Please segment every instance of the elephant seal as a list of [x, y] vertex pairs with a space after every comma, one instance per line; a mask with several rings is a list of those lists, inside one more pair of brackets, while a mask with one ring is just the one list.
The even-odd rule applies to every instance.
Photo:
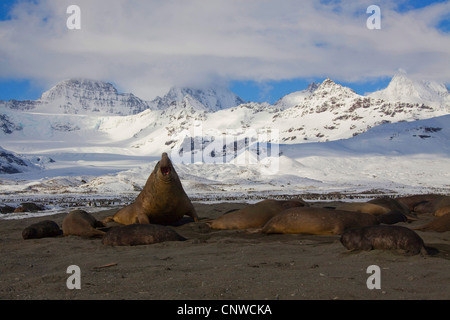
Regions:
[[145, 245], [167, 241], [180, 241], [187, 240], [178, 234], [178, 233], [166, 226], [153, 224], [133, 224], [124, 226], [114, 227], [105, 234], [101, 242], [106, 245], [119, 246], [126, 246]]
[[419, 205], [427, 202], [439, 200], [443, 198], [444, 197], [443, 195], [435, 194], [421, 194], [419, 195], [415, 195], [400, 197], [395, 198], [395, 200], [402, 203], [407, 206], [410, 211], [415, 211], [415, 207]]
[[439, 217], [447, 214], [450, 213], [450, 204], [449, 206], [445, 206], [438, 209], [434, 212], [434, 216], [435, 216]]
[[386, 208], [391, 212], [400, 213], [407, 215], [409, 215], [411, 212], [406, 205], [395, 199], [387, 197], [382, 197], [380, 198], [376, 198], [369, 201], [367, 202], [374, 204], [382, 206]]
[[358, 202], [350, 202], [348, 203], [343, 203], [336, 206], [335, 209], [340, 210], [358, 212], [365, 213], [373, 215], [381, 215], [386, 214], [391, 211], [391, 210], [383, 206], [371, 203], [365, 202], [362, 203]]
[[413, 230], [424, 231], [430, 231], [443, 232], [450, 231], [450, 214], [447, 214], [436, 218], [432, 221], [422, 226], [415, 228], [413, 228]]
[[406, 255], [427, 254], [424, 242], [418, 234], [409, 228], [400, 226], [393, 226], [380, 225], [376, 226], [368, 226], [360, 228], [346, 230], [341, 236], [340, 241], [347, 250], [371, 250], [375, 249], [388, 250], [403, 250]]
[[249, 205], [239, 210], [225, 214], [212, 221], [208, 222], [208, 225], [213, 229], [241, 229], [260, 228], [264, 226], [266, 222], [276, 215], [288, 208], [308, 206], [308, 204], [301, 200], [279, 200], [268, 199]]
[[331, 235], [342, 234], [346, 229], [379, 224], [377, 217], [364, 213], [336, 210], [324, 208], [302, 207], [298, 207], [285, 210], [268, 221], [264, 226], [261, 231], [268, 234], [273, 233], [278, 233], [291, 234], [300, 233], [320, 235]]
[[63, 236], [73, 235], [80, 236], [86, 238], [104, 237], [105, 231], [97, 230], [96, 228], [106, 227], [102, 222], [98, 221], [90, 214], [85, 211], [81, 210], [74, 210], [69, 212], [63, 220], [62, 224]]
[[46, 220], [33, 224], [25, 228], [22, 232], [22, 236], [24, 240], [31, 239], [38, 239], [46, 237], [54, 237], [62, 235], [62, 231], [56, 222], [49, 220]]
[[180, 180], [167, 154], [163, 153], [161, 159], [156, 165], [153, 171], [150, 175], [143, 189], [133, 203], [121, 209], [113, 216], [107, 217], [102, 221], [105, 223], [112, 221], [125, 225], [140, 223], [141, 224], [147, 224], [151, 223], [158, 224], [169, 224], [176, 223], [185, 215], [192, 217], [197, 223], [198, 219], [196, 211], [183, 188]]
[[419, 213], [433, 213], [439, 209], [443, 207], [450, 206], [450, 196], [442, 196], [442, 197], [432, 200], [420, 203], [421, 204], [416, 205], [414, 211], [418, 212]]

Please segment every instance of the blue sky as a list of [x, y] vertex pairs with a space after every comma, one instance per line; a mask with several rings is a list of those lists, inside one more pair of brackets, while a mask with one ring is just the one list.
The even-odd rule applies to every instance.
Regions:
[[[378, 1], [381, 11], [381, 30], [367, 30], [366, 21], [370, 16], [365, 9], [376, 1], [359, 0], [345, 3], [338, 0], [316, 1], [280, 0], [243, 1], [237, 6], [230, 1], [213, 0], [206, 3], [202, 0], [187, 0], [177, 2], [106, 0], [44, 0], [24, 1], [2, 0], [0, 6], [0, 100], [16, 100], [36, 99], [58, 81], [73, 77], [82, 77], [112, 82], [123, 92], [131, 92], [144, 99], [151, 99], [168, 91], [171, 86], [227, 86], [245, 100], [274, 102], [286, 94], [304, 89], [312, 82], [321, 82], [327, 77], [362, 94], [385, 88], [398, 69], [404, 69], [412, 77], [450, 83], [449, 59], [450, 47], [450, 1]], [[66, 8], [76, 2], [81, 8], [81, 30], [68, 30]]]

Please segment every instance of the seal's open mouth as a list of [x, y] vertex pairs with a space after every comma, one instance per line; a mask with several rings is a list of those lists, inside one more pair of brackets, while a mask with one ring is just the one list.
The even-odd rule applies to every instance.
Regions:
[[161, 172], [163, 175], [164, 176], [165, 176], [169, 175], [171, 170], [170, 167], [161, 167]]

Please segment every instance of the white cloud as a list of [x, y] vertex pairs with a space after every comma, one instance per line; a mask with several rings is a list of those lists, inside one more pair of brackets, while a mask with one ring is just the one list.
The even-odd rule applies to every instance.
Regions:
[[[130, 91], [148, 100], [159, 94], [163, 94], [171, 85], [186, 85], [197, 86], [230, 80], [278, 80], [291, 78], [328, 76], [340, 81], [358, 81], [383, 76], [390, 76], [399, 68], [407, 69], [408, 75], [448, 82], [450, 73], [448, 58], [450, 51], [450, 36], [435, 29], [437, 22], [450, 12], [450, 2], [436, 4], [422, 9], [400, 13], [394, 12], [395, 3], [381, 0], [382, 30], [368, 30], [366, 26], [368, 1], [353, 1], [342, 6], [338, 0], [325, 2], [289, 0], [157, 0], [153, 1], [131, 0], [41, 0], [38, 5], [23, 3], [14, 8], [14, 19], [0, 22], [0, 77], [18, 77], [40, 79], [50, 84], [71, 77], [83, 77], [112, 81], [124, 91]], [[66, 29], [67, 7], [75, 2], [81, 9], [81, 30]]]

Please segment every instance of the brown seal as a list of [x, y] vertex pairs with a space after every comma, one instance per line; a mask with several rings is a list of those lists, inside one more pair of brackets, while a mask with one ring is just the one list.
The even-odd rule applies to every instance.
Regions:
[[450, 205], [450, 196], [442, 196], [439, 198], [437, 198], [433, 200], [427, 201], [421, 203], [416, 205], [414, 211], [418, 212], [419, 213], [433, 213], [439, 209], [443, 207], [448, 206]]
[[435, 216], [439, 217], [447, 214], [450, 213], [450, 204], [449, 206], [445, 206], [438, 209], [434, 212], [434, 216]]
[[62, 235], [62, 231], [56, 222], [49, 220], [46, 220], [33, 224], [25, 228], [22, 232], [22, 236], [24, 240], [31, 239], [37, 239], [47, 237], [54, 237]]
[[198, 216], [191, 202], [183, 188], [180, 180], [167, 154], [163, 152], [161, 160], [156, 165], [153, 171], [150, 175], [143, 189], [133, 203], [121, 209], [113, 216], [108, 217], [103, 220], [104, 224], [111, 221], [126, 225], [138, 223], [143, 224], [153, 223], [156, 224], [169, 224], [176, 223], [185, 215], [192, 217], [194, 221], [198, 221]]
[[249, 205], [239, 210], [225, 214], [207, 224], [213, 229], [241, 229], [260, 228], [273, 217], [288, 208], [308, 206], [308, 204], [301, 200], [281, 200], [268, 199]]
[[347, 230], [341, 235], [340, 242], [349, 250], [371, 250], [375, 249], [388, 250], [402, 250], [406, 255], [427, 254], [424, 242], [420, 236], [412, 230], [406, 227], [398, 226], [393, 226], [380, 225], [376, 226], [370, 226]]
[[262, 233], [300, 233], [320, 235], [331, 235], [342, 234], [346, 229], [379, 224], [378, 218], [370, 214], [321, 208], [305, 207], [299, 207], [286, 210], [275, 216], [266, 223], [262, 229]]
[[90, 214], [85, 211], [81, 210], [74, 210], [69, 212], [63, 220], [62, 224], [63, 236], [74, 235], [79, 236], [87, 238], [102, 237], [106, 233], [103, 231], [95, 229], [97, 228], [105, 227], [102, 222], [98, 221]]
[[450, 214], [447, 214], [436, 218], [432, 221], [422, 226], [415, 228], [413, 228], [413, 230], [424, 231], [430, 231], [443, 232], [450, 231]]
[[178, 233], [166, 226], [153, 224], [132, 224], [113, 228], [107, 232], [102, 239], [102, 243], [106, 245], [119, 246], [127, 246], [144, 245], [167, 241], [180, 241], [187, 240], [178, 234]]
[[358, 212], [365, 213], [373, 215], [381, 215], [386, 214], [391, 211], [391, 210], [383, 206], [371, 203], [365, 202], [351, 202], [347, 203], [343, 203], [339, 204], [335, 207], [338, 210], [340, 210]]
[[376, 198], [369, 201], [367, 202], [374, 204], [382, 206], [389, 210], [391, 212], [396, 213], [400, 213], [404, 214], [408, 216], [411, 212], [407, 206], [401, 202], [395, 199], [387, 197], [382, 197], [380, 198]]
[[418, 195], [413, 195], [394, 198], [398, 201], [402, 203], [407, 206], [410, 211], [415, 211], [415, 207], [419, 205], [427, 202], [439, 200], [443, 198], [444, 197], [443, 195], [435, 194], [422, 194]]

